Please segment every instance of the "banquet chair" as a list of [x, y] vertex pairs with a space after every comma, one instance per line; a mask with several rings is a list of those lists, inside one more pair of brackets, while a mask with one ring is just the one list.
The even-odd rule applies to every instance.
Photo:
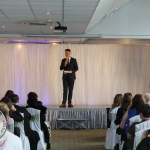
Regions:
[[[28, 138], [25, 134], [24, 127], [24, 120], [20, 122], [15, 121], [15, 127], [18, 127], [20, 130], [20, 137], [22, 142], [23, 150], [30, 150], [30, 144]], [[24, 118], [24, 114], [23, 113], [19, 113], [23, 116]]]
[[135, 116], [130, 118], [129, 120], [130, 124], [129, 122], [130, 126], [135, 122], [141, 122], [142, 120], [140, 116], [141, 115], [137, 115]]
[[44, 138], [44, 134], [41, 130], [40, 119], [40, 110], [32, 108], [27, 108], [28, 111], [31, 115], [30, 125], [32, 130], [37, 131], [39, 135], [40, 139], [40, 141], [38, 143], [37, 149], [40, 150], [46, 150], [47, 144], [45, 142]]
[[146, 130], [150, 129], [150, 120], [146, 121], [140, 123], [136, 125], [135, 126], [135, 133], [134, 142], [134, 146], [133, 150], [136, 150], [137, 145], [140, 143], [142, 137], [142, 133]]
[[12, 133], [14, 133], [14, 122], [13, 118], [10, 118], [9, 122], [7, 124], [7, 130]]
[[116, 140], [116, 130], [119, 126], [120, 125], [116, 125], [114, 122], [115, 118], [116, 120], [116, 116], [118, 109], [121, 107], [118, 107], [114, 108], [111, 112], [112, 119], [111, 123], [110, 128], [107, 129], [106, 137], [105, 142], [105, 148], [111, 150], [113, 150], [115, 145], [116, 145], [117, 141]]

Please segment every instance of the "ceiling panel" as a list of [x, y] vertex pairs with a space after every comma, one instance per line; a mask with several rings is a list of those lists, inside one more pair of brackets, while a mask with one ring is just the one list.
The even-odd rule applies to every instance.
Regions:
[[94, 1], [83, 1], [85, 2], [77, 1], [68, 1], [66, 2], [65, 3], [65, 7], [95, 7], [95, 3], [98, 1], [92, 2]]
[[55, 10], [51, 10], [49, 8], [50, 11], [50, 13], [51, 14], [47, 15], [47, 11], [43, 10], [38, 11], [40, 10], [33, 10], [34, 14], [36, 15], [40, 15], [50, 16], [54, 14], [56, 15], [60, 14], [58, 15], [62, 15], [62, 9], [57, 8], [59, 9]]
[[[7, 15], [8, 14], [12, 14], [19, 15], [18, 12], [18, 10], [9, 10], [5, 11], [2, 11]], [[29, 15], [28, 16], [33, 14], [31, 13], [33, 12], [29, 11], [22, 10], [21, 13], [23, 13], [19, 16], [25, 15]], [[3, 13], [2, 15], [4, 16]]]
[[64, 11], [65, 16], [66, 15], [79, 16], [77, 17], [84, 16], [85, 18], [86, 15], [90, 17], [87, 18], [90, 18], [91, 17], [91, 13], [94, 11], [85, 11], [73, 10], [75, 11], [71, 10], [73, 11]]
[[17, 5], [21, 6], [22, 5], [27, 6], [28, 5], [27, 1], [9, 1], [9, 3], [6, 1], [1, 1], [0, 4], [1, 7], [6, 6], [15, 6], [13, 5], [19, 6]]
[[31, 2], [41, 2], [41, 1], [45, 2], [49, 1], [47, 2], [62, 2], [62, 0], [28, 0]]
[[50, 12], [57, 11], [55, 12], [59, 11], [62, 11], [62, 6], [60, 7], [44, 6], [46, 7], [37, 6], [33, 6], [32, 8], [34, 12], [39, 11], [37, 12], [42, 11], [46, 13], [49, 9]]
[[96, 6], [90, 7], [85, 7], [79, 6], [81, 7], [65, 7], [65, 11], [94, 11], [95, 7]]
[[59, 1], [55, 2], [45, 1], [47, 2], [42, 1], [44, 2], [40, 2], [34, 1], [36, 2], [31, 2], [29, 3], [33, 6], [31, 7], [42, 6], [40, 7], [49, 6], [58, 7], [62, 7], [62, 0], [60, 3]]

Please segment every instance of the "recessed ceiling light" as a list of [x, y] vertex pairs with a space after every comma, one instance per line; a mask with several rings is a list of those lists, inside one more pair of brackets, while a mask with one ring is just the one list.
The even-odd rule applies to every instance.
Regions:
[[48, 21], [51, 21], [49, 18]]
[[52, 28], [54, 27], [49, 27]]
[[118, 9], [117, 7], [116, 9]]
[[49, 10], [48, 12], [47, 10], [47, 14], [50, 14]]
[[5, 26], [2, 26], [2, 28], [5, 28]]

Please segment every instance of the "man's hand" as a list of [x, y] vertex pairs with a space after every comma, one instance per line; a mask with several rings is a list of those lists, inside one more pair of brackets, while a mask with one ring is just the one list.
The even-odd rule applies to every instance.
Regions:
[[69, 62], [69, 60], [67, 58], [64, 64], [66, 66]]
[[70, 73], [72, 73], [72, 70], [70, 70]]

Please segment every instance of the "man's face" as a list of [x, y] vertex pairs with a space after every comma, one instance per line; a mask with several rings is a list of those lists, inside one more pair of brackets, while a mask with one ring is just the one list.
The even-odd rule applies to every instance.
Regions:
[[71, 53], [72, 52], [66, 51], [65, 50], [65, 55], [68, 59], [70, 57]]

